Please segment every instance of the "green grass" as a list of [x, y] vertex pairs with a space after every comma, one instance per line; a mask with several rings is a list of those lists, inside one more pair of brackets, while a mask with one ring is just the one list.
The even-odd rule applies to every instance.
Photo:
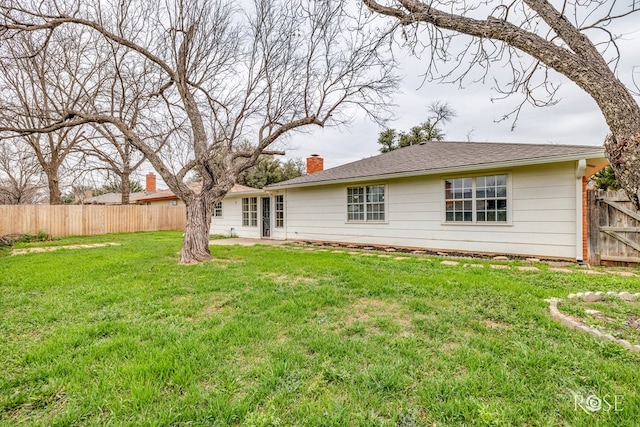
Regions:
[[[638, 278], [555, 273], [545, 269], [538, 273], [491, 269], [467, 268], [440, 265], [438, 258], [416, 257], [404, 260], [264, 246], [211, 246], [215, 261], [193, 266], [177, 266], [181, 233], [169, 232], [62, 239], [46, 244], [116, 242], [122, 245], [82, 250], [64, 250], [0, 258], [0, 425], [65, 425], [328, 426], [457, 426], [462, 425], [635, 426], [640, 418], [640, 355], [566, 328], [549, 318], [546, 299], [589, 290], [640, 292]], [[593, 395], [611, 402], [618, 395], [618, 410], [588, 412], [575, 406], [575, 398]]]
[[580, 319], [589, 326], [597, 328], [604, 332], [612, 334], [615, 338], [627, 340], [634, 344], [640, 345], [640, 301], [636, 301], [628, 302], [616, 297], [611, 296], [607, 296], [604, 300], [596, 302], [588, 302], [580, 301], [576, 299], [560, 301], [558, 307], [563, 313], [571, 315]]

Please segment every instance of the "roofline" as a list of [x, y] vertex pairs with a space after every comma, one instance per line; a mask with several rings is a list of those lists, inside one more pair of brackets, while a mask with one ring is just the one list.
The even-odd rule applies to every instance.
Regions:
[[273, 184], [265, 187], [265, 190], [276, 190], [292, 188], [317, 186], [322, 185], [369, 181], [383, 179], [393, 179], [420, 176], [435, 175], [449, 173], [455, 173], [469, 171], [476, 171], [515, 167], [542, 164], [558, 163], [583, 159], [605, 158], [604, 149], [602, 147], [600, 156], [596, 155], [593, 151], [583, 153], [549, 157], [543, 157], [531, 159], [525, 159], [513, 161], [480, 164], [476, 165], [469, 165], [454, 167], [404, 172], [347, 178], [337, 179], [330, 179], [297, 184], [283, 185]]
[[[134, 202], [141, 202], [162, 201], [180, 199], [174, 194], [172, 195], [157, 197], [151, 197], [151, 196], [139, 199]], [[247, 190], [243, 191], [231, 192], [226, 193], [224, 197], [239, 195], [244, 195], [259, 194], [266, 193], [266, 191], [259, 189], [255, 189], [251, 190]]]

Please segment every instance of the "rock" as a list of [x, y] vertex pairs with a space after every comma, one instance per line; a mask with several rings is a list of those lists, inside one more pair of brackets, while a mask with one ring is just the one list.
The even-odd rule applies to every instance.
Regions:
[[633, 348], [633, 346], [629, 341], [625, 340], [618, 340], [618, 343], [623, 347], [629, 350], [632, 350]]
[[482, 268], [485, 267], [481, 264], [464, 264], [463, 267], [468, 268]]
[[589, 333], [592, 335], [597, 338], [601, 338], [603, 337], [603, 333], [599, 330], [594, 328], [589, 328]]
[[410, 253], [417, 255], [421, 255], [426, 254], [426, 251], [416, 250], [415, 250]]
[[581, 299], [581, 301], [584, 297], [584, 293], [577, 293], [576, 296], [577, 299]]
[[491, 266], [490, 264], [490, 268], [497, 269], [509, 269], [509, 266], [505, 265], [496, 265], [492, 264]]
[[566, 297], [569, 299], [574, 299], [576, 296], [576, 294], [570, 294]]
[[553, 267], [555, 268], [550, 268], [551, 271], [565, 273], [572, 273], [572, 270], [571, 270], [567, 268]]
[[366, 246], [361, 249], [365, 250], [373, 250], [374, 248], [370, 246]]
[[394, 248], [384, 248], [384, 251], [387, 252], [395, 252], [398, 251]]
[[626, 301], [632, 301], [636, 298], [628, 292], [620, 292], [618, 295], [619, 298]]
[[596, 293], [590, 292], [586, 292], [583, 297], [583, 300], [586, 302], [594, 302], [599, 301], [603, 299], [603, 296], [601, 295], [597, 295]]
[[395, 260], [406, 260], [411, 258], [407, 257], [398, 256], [393, 259]]
[[439, 264], [444, 265], [451, 266], [455, 266], [459, 265], [459, 263], [455, 261], [444, 260]]
[[605, 295], [610, 296], [617, 296], [617, 293], [612, 291], [609, 291], [605, 293], [607, 294]]
[[520, 266], [518, 267], [517, 267], [519, 271], [538, 271], [540, 270], [536, 267], [532, 266]]
[[540, 261], [540, 259], [536, 258], [526, 258], [526, 261], [534, 263], [539, 263]]
[[584, 310], [586, 314], [594, 315], [596, 314], [600, 314], [601, 312], [597, 310], [591, 309], [586, 309]]
[[602, 337], [605, 340], [615, 342], [616, 340], [616, 339], [613, 335], [609, 334], [603, 334]]
[[640, 352], [640, 345], [634, 345], [633, 347], [633, 351]]
[[493, 260], [501, 260], [508, 261], [509, 259], [508, 257], [504, 256], [495, 256], [494, 255]]

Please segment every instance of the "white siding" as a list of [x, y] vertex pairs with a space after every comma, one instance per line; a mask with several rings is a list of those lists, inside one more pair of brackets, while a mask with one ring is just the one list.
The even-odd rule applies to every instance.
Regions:
[[[510, 181], [510, 223], [503, 225], [462, 224], [445, 224], [443, 218], [443, 179], [450, 176], [433, 176], [370, 182], [386, 184], [387, 218], [386, 223], [347, 223], [346, 188], [353, 184], [342, 184], [314, 187], [287, 189], [285, 197], [285, 207], [286, 238], [407, 246], [435, 249], [518, 254], [568, 258], [576, 258], [576, 224], [576, 195], [575, 161], [556, 164], [532, 166], [496, 171], [496, 173], [508, 173]], [[485, 171], [481, 173], [457, 174], [453, 176], [473, 176], [494, 173]]]
[[222, 200], [222, 217], [213, 217], [211, 223], [210, 234], [216, 234], [228, 236], [234, 235], [238, 237], [249, 238], [260, 238], [260, 216], [258, 219], [258, 226], [254, 227], [246, 227], [242, 226], [242, 197], [228, 196]]

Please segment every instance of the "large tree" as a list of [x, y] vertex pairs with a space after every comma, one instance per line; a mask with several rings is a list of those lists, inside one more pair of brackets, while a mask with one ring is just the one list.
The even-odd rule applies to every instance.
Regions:
[[[81, 31], [60, 31], [45, 37], [40, 34], [16, 34], [0, 47], [0, 90], [3, 94], [0, 98], [0, 127], [41, 128], [57, 123], [57, 116], [69, 110], [81, 107], [90, 87], [91, 71], [87, 72], [85, 57], [87, 53], [86, 34]], [[26, 134], [19, 136], [33, 152], [46, 177], [50, 204], [61, 204], [61, 174], [68, 159], [83, 138], [83, 131], [79, 128], [59, 128], [46, 134], [36, 133]], [[100, 67], [96, 63], [93, 68]]]
[[[523, 92], [527, 100], [535, 105], [552, 103], [556, 88], [549, 79], [549, 69], [554, 70], [570, 79], [594, 99], [602, 112], [611, 132], [605, 141], [606, 154], [619, 182], [640, 210], [640, 108], [632, 93], [616, 76], [616, 68], [619, 58], [617, 39], [620, 35], [613, 32], [611, 22], [625, 19], [633, 24], [640, 10], [640, 3], [632, 0], [627, 1], [533, 0], [486, 1], [450, 0], [419, 1], [415, 0], [362, 0], [367, 7], [374, 12], [394, 18], [395, 25], [402, 28], [405, 39], [417, 52], [426, 49], [429, 59], [425, 68], [429, 77], [462, 82], [477, 65], [483, 79], [491, 62], [506, 62], [511, 68], [510, 80], [503, 88], [506, 93]], [[459, 35], [471, 36], [462, 43], [459, 51], [453, 51], [456, 45], [455, 38]], [[448, 61], [454, 66], [445, 72], [437, 65]], [[524, 61], [522, 53], [528, 55], [533, 61]], [[540, 98], [540, 91], [546, 96]]]
[[[87, 28], [108, 43], [125, 48], [134, 55], [139, 66], [129, 68], [135, 76], [142, 69], [152, 88], [140, 96], [155, 100], [133, 123], [113, 116], [105, 100], [93, 100], [91, 108], [70, 109], [56, 117], [56, 124], [38, 128], [5, 127], [4, 132], [40, 133], [91, 122], [112, 127], [144, 154], [172, 191], [186, 203], [187, 221], [180, 262], [187, 263], [210, 259], [208, 236], [213, 207], [230, 190], [240, 173], [249, 168], [275, 143], [292, 132], [309, 127], [344, 123], [353, 116], [353, 107], [362, 108], [374, 118], [380, 118], [387, 109], [387, 96], [396, 86], [392, 63], [384, 55], [380, 32], [373, 28], [367, 15], [351, 8], [348, 0], [329, 0], [320, 2], [255, 0], [251, 9], [242, 9], [234, 3], [220, 0], [164, 1], [107, 0], [98, 2], [55, 0], [43, 3], [37, 0], [5, 0], [0, 3], [4, 43], [10, 43], [15, 35], [24, 32], [42, 32], [53, 34], [68, 26]], [[161, 150], [148, 137], [154, 132], [160, 134], [181, 128]], [[186, 176], [194, 171], [202, 178], [202, 190], [198, 193], [187, 186]], [[254, 148], [247, 150], [237, 144], [250, 140]], [[163, 118], [157, 126], [150, 125], [150, 119]], [[104, 50], [93, 54], [97, 58], [110, 54]], [[184, 160], [176, 166], [176, 159]]]

